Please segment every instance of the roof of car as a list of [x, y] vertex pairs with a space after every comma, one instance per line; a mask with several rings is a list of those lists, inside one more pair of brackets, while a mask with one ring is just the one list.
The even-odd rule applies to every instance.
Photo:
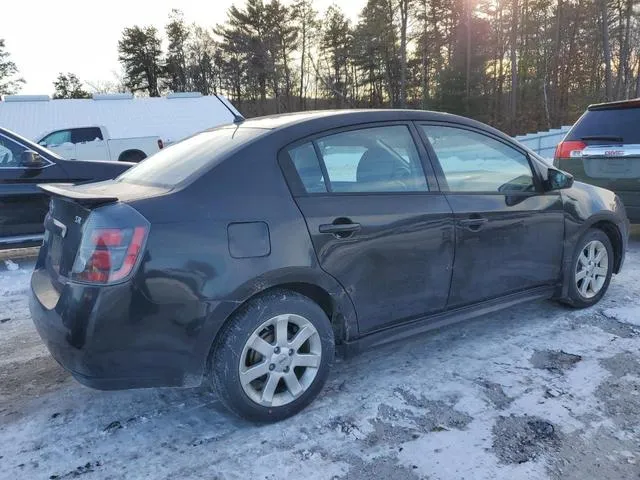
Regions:
[[341, 110], [327, 110], [292, 113], [267, 116], [248, 119], [238, 124], [225, 126], [221, 128], [249, 128], [264, 129], [289, 133], [293, 135], [298, 134], [310, 134], [326, 130], [354, 125], [378, 122], [407, 121], [428, 121], [451, 122], [490, 131], [497, 135], [507, 138], [505, 134], [487, 125], [465, 117], [441, 112], [421, 110], [399, 109], [343, 109]]
[[640, 107], [640, 98], [633, 99], [625, 100], [610, 102], [594, 104], [588, 106], [588, 110], [592, 111], [595, 110], [623, 109], [628, 108], [636, 108]]
[[275, 129], [292, 125], [329, 117], [336, 118], [341, 118], [357, 124], [360, 120], [369, 121], [417, 120], [464, 120], [470, 120], [463, 117], [439, 112], [421, 110], [401, 109], [335, 109], [333, 110], [319, 110], [272, 115], [248, 119], [242, 122], [242, 127], [254, 128]]

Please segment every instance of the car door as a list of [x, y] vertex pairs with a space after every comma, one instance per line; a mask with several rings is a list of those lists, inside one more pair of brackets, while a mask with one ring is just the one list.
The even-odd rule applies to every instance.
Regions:
[[76, 158], [84, 160], [109, 160], [109, 156], [106, 141], [103, 139], [102, 130], [98, 127], [71, 128], [71, 140], [76, 148]]
[[515, 144], [484, 131], [454, 124], [425, 123], [417, 125], [434, 159], [434, 168], [440, 185], [453, 211], [456, 224], [455, 232], [455, 259], [448, 307], [454, 308], [545, 285], [554, 284], [560, 280], [563, 249], [564, 227], [564, 212], [560, 192], [544, 192], [538, 175], [531, 165], [528, 155]]
[[77, 160], [77, 155], [76, 146], [72, 141], [71, 129], [65, 129], [52, 132], [41, 139], [38, 143], [64, 158], [70, 160]]
[[62, 168], [53, 161], [40, 157], [43, 163], [39, 167], [25, 166], [22, 160], [24, 152], [31, 149], [19, 142], [0, 133], [0, 246], [9, 243], [19, 243], [26, 237], [43, 234], [43, 221], [48, 209], [48, 197], [36, 187], [38, 183], [67, 181], [66, 174]]
[[292, 192], [305, 218], [321, 267], [340, 282], [349, 295], [356, 309], [361, 334], [444, 309], [448, 297], [453, 260], [453, 216], [445, 198], [437, 189], [432, 169], [424, 160], [424, 147], [415, 143], [417, 133], [411, 124], [386, 124], [341, 130], [299, 142], [284, 150], [284, 161], [294, 177]]

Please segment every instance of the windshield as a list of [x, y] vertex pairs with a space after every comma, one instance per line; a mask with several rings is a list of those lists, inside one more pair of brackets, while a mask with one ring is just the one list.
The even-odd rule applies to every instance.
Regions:
[[204, 170], [214, 166], [222, 160], [232, 151], [267, 132], [265, 129], [223, 127], [197, 134], [160, 151], [128, 170], [118, 178], [119, 181], [171, 188], [180, 184]]

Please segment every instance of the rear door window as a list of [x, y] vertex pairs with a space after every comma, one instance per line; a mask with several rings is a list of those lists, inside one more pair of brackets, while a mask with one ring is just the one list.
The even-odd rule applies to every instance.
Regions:
[[622, 138], [621, 143], [630, 144], [640, 144], [640, 108], [618, 108], [616, 109], [589, 110], [578, 120], [567, 136], [566, 140], [573, 141], [587, 140], [596, 143], [612, 143], [608, 138]]
[[395, 125], [346, 131], [317, 139], [316, 143], [326, 170], [331, 192], [419, 192], [428, 191], [426, 178], [414, 140], [407, 126], [403, 125]]
[[101, 129], [98, 127], [89, 127], [85, 128], [76, 128], [71, 131], [71, 142], [75, 144], [80, 143], [84, 143], [103, 140]]

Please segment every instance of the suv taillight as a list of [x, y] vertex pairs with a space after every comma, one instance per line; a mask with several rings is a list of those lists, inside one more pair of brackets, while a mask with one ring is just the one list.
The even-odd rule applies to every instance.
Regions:
[[581, 141], [563, 141], [557, 145], [554, 156], [554, 160], [567, 159], [571, 158], [580, 157], [582, 152], [587, 146], [587, 144]]
[[120, 281], [129, 276], [137, 262], [143, 249], [149, 230], [148, 226], [138, 226], [126, 228], [92, 228], [84, 233], [74, 263], [71, 274], [72, 280], [96, 284], [108, 284]]

